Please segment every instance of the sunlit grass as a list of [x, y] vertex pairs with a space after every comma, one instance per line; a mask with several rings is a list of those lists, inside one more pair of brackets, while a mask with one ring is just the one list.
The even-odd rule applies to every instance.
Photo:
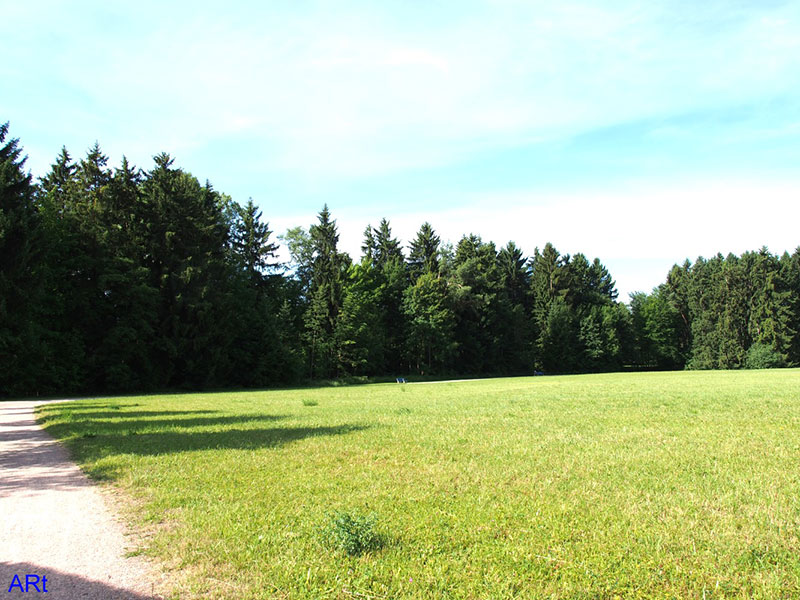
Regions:
[[[176, 597], [234, 598], [800, 598], [800, 370], [766, 372], [658, 373], [522, 378], [416, 385], [391, 384], [280, 391], [131, 397], [48, 405], [38, 412], [48, 431], [65, 441], [87, 472], [126, 491], [136, 526], [149, 531], [146, 550], [175, 572]], [[335, 513], [374, 515], [374, 527], [382, 542], [377, 549], [351, 556], [330, 544], [323, 533]]]

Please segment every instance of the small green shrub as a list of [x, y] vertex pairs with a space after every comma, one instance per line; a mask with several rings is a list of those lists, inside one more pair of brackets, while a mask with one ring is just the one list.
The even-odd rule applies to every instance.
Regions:
[[745, 361], [745, 368], [752, 369], [764, 369], [786, 367], [785, 357], [774, 349], [771, 345], [757, 342], [748, 349]]
[[305, 398], [301, 401], [304, 406], [316, 406], [319, 404], [317, 400]]
[[333, 546], [349, 555], [354, 556], [362, 553], [380, 548], [383, 544], [382, 537], [374, 530], [378, 518], [373, 514], [365, 515], [343, 511], [338, 511], [331, 515], [330, 522], [324, 533], [327, 540]]

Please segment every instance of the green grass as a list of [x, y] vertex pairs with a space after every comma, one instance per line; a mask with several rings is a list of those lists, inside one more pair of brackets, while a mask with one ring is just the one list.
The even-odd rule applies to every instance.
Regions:
[[[174, 574], [176, 598], [243, 598], [787, 598], [800, 598], [800, 370], [655, 373], [524, 378], [412, 385], [389, 384], [334, 388], [96, 399], [42, 407], [38, 413], [48, 431], [66, 442], [80, 464], [95, 478], [112, 481], [131, 501], [130, 519], [146, 533], [145, 552], [160, 559]], [[332, 514], [369, 515], [380, 545], [352, 556], [328, 540]]]

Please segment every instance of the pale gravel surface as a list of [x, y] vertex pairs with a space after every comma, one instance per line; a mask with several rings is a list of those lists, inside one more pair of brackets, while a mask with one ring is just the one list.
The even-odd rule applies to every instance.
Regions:
[[151, 600], [163, 597], [156, 593], [161, 579], [155, 569], [140, 557], [124, 557], [133, 545], [100, 489], [71, 461], [65, 449], [36, 424], [33, 413], [36, 402], [26, 401], [0, 402], [0, 598], [29, 598], [39, 596], [32, 587], [27, 594], [8, 590], [16, 573], [24, 584], [26, 573], [47, 577], [47, 595], [41, 597], [53, 600], [101, 599], [106, 600]]

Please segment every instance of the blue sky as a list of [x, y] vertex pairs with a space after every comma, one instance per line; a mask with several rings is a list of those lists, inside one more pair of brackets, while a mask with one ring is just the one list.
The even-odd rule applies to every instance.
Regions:
[[277, 234], [296, 224], [307, 226], [326, 202], [340, 224], [342, 247], [357, 256], [365, 224], [389, 217], [396, 234], [407, 242], [425, 219], [447, 240], [472, 231], [501, 245], [512, 239], [528, 253], [551, 240], [561, 252], [599, 256], [615, 277], [623, 299], [633, 290], [648, 291], [663, 280], [671, 264], [702, 255], [767, 247], [778, 253], [800, 245], [796, 224], [800, 215], [800, 2], [686, 1], [655, 2], [405, 1], [364, 2], [156, 3], [44, 2], [33, 0], [3, 7], [0, 121], [10, 120], [13, 135], [22, 139], [34, 175], [43, 174], [63, 144], [78, 157], [97, 140], [116, 165], [123, 155], [147, 170], [155, 153], [169, 151], [181, 166], [242, 202], [253, 197]]

